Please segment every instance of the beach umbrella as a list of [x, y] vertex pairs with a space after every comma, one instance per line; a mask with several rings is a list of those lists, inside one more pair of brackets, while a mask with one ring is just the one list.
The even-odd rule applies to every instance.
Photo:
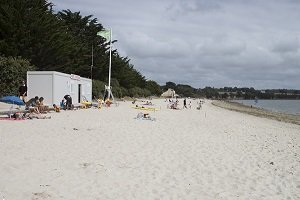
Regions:
[[19, 97], [15, 96], [6, 96], [1, 98], [0, 97], [0, 102], [8, 103], [10, 104], [21, 105], [19, 106], [25, 105], [24, 103]]

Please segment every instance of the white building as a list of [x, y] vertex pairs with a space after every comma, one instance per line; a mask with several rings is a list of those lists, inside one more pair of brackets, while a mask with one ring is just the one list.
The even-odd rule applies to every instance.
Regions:
[[59, 105], [65, 95], [69, 94], [72, 98], [73, 104], [79, 103], [83, 100], [86, 99], [91, 102], [92, 100], [92, 80], [90, 79], [84, 78], [77, 75], [71, 74], [66, 74], [54, 71], [28, 71], [27, 74], [28, 100], [36, 96], [40, 97], [44, 97], [44, 103], [50, 105], [54, 104]]

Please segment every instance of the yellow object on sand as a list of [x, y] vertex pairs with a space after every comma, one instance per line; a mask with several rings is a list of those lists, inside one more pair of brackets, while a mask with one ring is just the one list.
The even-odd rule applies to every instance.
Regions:
[[104, 103], [103, 99], [98, 99], [97, 102], [98, 102], [98, 106], [96, 106], [100, 109], [101, 109]]
[[81, 104], [83, 105], [80, 107], [85, 109], [91, 106], [93, 104], [90, 102], [86, 101], [82, 101]]

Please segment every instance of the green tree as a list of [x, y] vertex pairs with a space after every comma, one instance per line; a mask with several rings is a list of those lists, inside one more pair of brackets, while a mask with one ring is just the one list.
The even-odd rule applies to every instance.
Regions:
[[172, 82], [166, 82], [165, 88], [168, 89], [170, 88], [176, 90], [176, 84]]
[[51, 7], [53, 5], [45, 0], [16, 0], [12, 1], [8, 0], [1, 0], [0, 9], [0, 25], [1, 29], [0, 34], [0, 51], [6, 56], [20, 57], [27, 59], [40, 70], [46, 70], [58, 68], [62, 68], [69, 64], [72, 60], [71, 52], [75, 49], [74, 39], [68, 35], [65, 28], [53, 13]]
[[[92, 47], [94, 55], [93, 60], [93, 79], [107, 83], [109, 67], [109, 44], [101, 37], [96, 34], [105, 28], [91, 15], [83, 16], [78, 12], [73, 12], [69, 10], [64, 10], [54, 14], [52, 7], [53, 5], [46, 0], [0, 0], [0, 53], [5, 56], [21, 57], [30, 61], [39, 70], [57, 71], [67, 73], [77, 74], [83, 77], [91, 77], [91, 73]], [[135, 88], [134, 91], [139, 91], [133, 93], [144, 95], [152, 90], [146, 89], [146, 78], [130, 64], [130, 58], [120, 56], [117, 50], [113, 48], [112, 53], [112, 59], [111, 78], [117, 80], [119, 85], [112, 89], [120, 96], [129, 94], [129, 89]], [[95, 86], [97, 90], [93, 90], [94, 95], [98, 96], [98, 94], [100, 82], [95, 82]], [[142, 92], [136, 88], [139, 88], [145, 92]]]
[[160, 96], [162, 93], [162, 92], [159, 85], [154, 81], [150, 80], [149, 80], [147, 81], [146, 82], [146, 89], [150, 91], [150, 93], [156, 95], [156, 96]]
[[94, 99], [103, 98], [105, 87], [105, 83], [99, 80], [93, 80], [92, 85], [93, 83], [92, 91], [92, 95]]
[[26, 76], [27, 72], [35, 69], [35, 67], [31, 65], [29, 61], [24, 59], [19, 58], [7, 57], [0, 57], [0, 88], [1, 88], [0, 92], [0, 96], [13, 95], [18, 95], [18, 88], [21, 82], [21, 81], [26, 80]]
[[176, 90], [176, 94], [177, 92], [180, 96], [187, 97], [195, 97], [196, 91], [194, 88], [188, 85], [177, 84]]

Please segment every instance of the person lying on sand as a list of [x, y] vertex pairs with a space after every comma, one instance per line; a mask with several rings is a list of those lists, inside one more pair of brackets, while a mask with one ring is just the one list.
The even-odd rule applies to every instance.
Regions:
[[33, 118], [40, 119], [51, 119], [51, 116], [46, 116], [39, 113], [39, 114], [33, 112], [31, 113], [27, 113], [25, 114], [25, 118], [30, 119], [35, 119]]
[[138, 113], [137, 117], [134, 119], [141, 119], [155, 121], [156, 119], [151, 117], [149, 113], [145, 113], [139, 112], [141, 113]]
[[51, 119], [51, 116], [44, 116], [39, 113], [38, 114], [34, 112], [28, 113], [16, 112], [18, 113], [14, 113], [11, 117], [17, 120], [26, 119], [35, 119], [33, 118], [40, 119]]

